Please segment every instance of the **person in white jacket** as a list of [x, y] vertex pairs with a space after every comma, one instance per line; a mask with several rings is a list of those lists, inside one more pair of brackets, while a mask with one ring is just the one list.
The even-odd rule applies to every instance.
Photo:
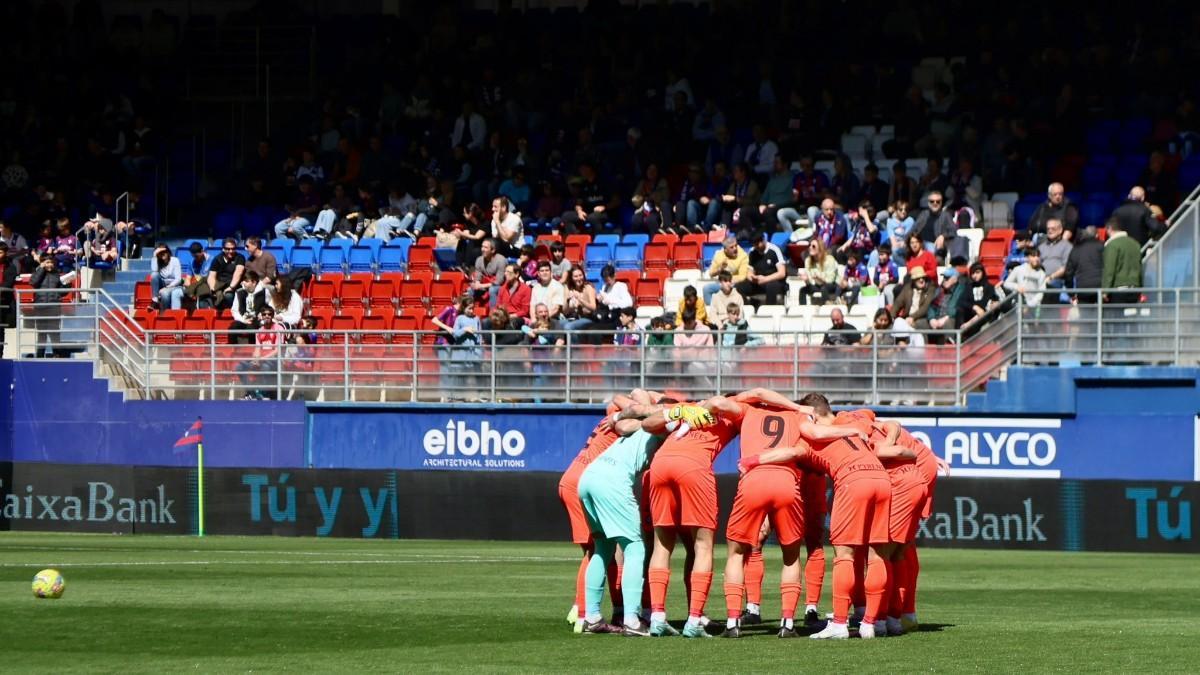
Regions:
[[1047, 274], [1041, 264], [1040, 253], [1035, 249], [1030, 249], [1026, 256], [1026, 262], [1011, 270], [1003, 283], [1003, 287], [1006, 291], [1023, 294], [1023, 303], [1030, 307], [1036, 307], [1040, 305], [1046, 283]]
[[290, 279], [284, 275], [280, 275], [274, 280], [274, 284], [266, 286], [268, 304], [272, 306], [275, 311], [275, 318], [278, 323], [284, 324], [287, 328], [292, 328], [298, 325], [303, 315], [303, 300], [300, 293], [294, 291]]

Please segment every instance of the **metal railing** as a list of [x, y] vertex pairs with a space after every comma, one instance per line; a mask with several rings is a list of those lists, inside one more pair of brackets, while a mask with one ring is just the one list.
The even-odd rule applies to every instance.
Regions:
[[[953, 405], [1012, 360], [1000, 346], [983, 342], [1013, 331], [988, 327], [964, 343], [960, 331], [905, 331], [911, 340], [921, 334], [927, 345], [892, 344], [889, 330], [874, 334], [870, 345], [826, 346], [821, 332], [753, 332], [756, 344], [720, 347], [721, 333], [711, 333], [717, 344], [697, 347], [653, 344], [651, 339], [634, 346], [614, 345], [611, 331], [560, 332], [562, 344], [517, 344], [525, 335], [516, 331], [483, 331], [478, 344], [438, 344], [436, 332], [322, 331], [317, 344], [289, 344], [267, 353], [241, 341], [253, 342], [254, 331], [203, 330], [182, 332], [145, 330], [102, 290], [86, 291], [20, 290], [15, 331], [16, 358], [38, 358], [49, 352], [81, 352], [90, 357], [130, 395], [142, 398], [231, 399], [249, 397], [335, 401], [385, 401], [602, 402], [615, 393], [637, 387], [674, 390], [691, 399], [765, 385], [797, 398], [809, 391], [821, 391], [840, 403]], [[41, 302], [56, 294], [69, 294], [66, 302]], [[1011, 320], [999, 315], [993, 326], [1004, 326]]]
[[1143, 260], [1143, 283], [1149, 287], [1167, 287], [1190, 288], [1200, 284], [1197, 272], [1200, 267], [1200, 186], [1196, 186], [1168, 218], [1168, 229], [1160, 239], [1147, 243]]

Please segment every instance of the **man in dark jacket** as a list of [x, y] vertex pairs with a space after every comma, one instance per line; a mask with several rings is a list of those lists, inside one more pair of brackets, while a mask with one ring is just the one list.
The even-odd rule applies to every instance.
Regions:
[[[15, 323], [15, 299], [13, 290], [18, 272], [18, 267], [15, 261], [8, 259], [8, 245], [0, 240], [0, 350], [2, 350], [5, 329], [13, 327]], [[45, 257], [53, 259], [53, 255]]]
[[1112, 216], [1121, 225], [1121, 230], [1125, 232], [1142, 247], [1152, 237], [1160, 236], [1165, 230], [1165, 226], [1154, 217], [1149, 207], [1145, 202], [1145, 191], [1141, 186], [1136, 186], [1131, 189], [1126, 200], [1116, 208]]
[[41, 352], [42, 345], [45, 344], [45, 354], [47, 358], [53, 358], [61, 354], [57, 344], [60, 338], [62, 294], [52, 291], [64, 287], [57, 271], [55, 261], [47, 255], [31, 275], [30, 284], [36, 289], [43, 291], [33, 293], [33, 304], [27, 312], [35, 317], [33, 325], [36, 332], [35, 337], [36, 352]]
[[[1104, 244], [1096, 237], [1096, 226], [1089, 226], [1081, 230], [1077, 241], [1068, 257], [1065, 269], [1064, 279], [1069, 287], [1084, 289], [1099, 289], [1102, 281]], [[1080, 293], [1075, 295], [1077, 302], [1091, 304], [1097, 301], [1096, 293]]]
[[1047, 190], [1047, 200], [1038, 206], [1032, 215], [1027, 225], [1028, 231], [1034, 235], [1046, 235], [1046, 221], [1053, 219], [1059, 220], [1062, 224], [1064, 229], [1063, 238], [1069, 241], [1073, 241], [1075, 237], [1079, 218], [1078, 208], [1066, 198], [1064, 185], [1056, 182], [1050, 184]]

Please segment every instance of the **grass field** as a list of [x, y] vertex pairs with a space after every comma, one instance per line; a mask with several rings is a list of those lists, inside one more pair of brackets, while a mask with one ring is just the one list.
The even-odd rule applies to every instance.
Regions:
[[[834, 642], [776, 639], [767, 627], [741, 640], [636, 639], [571, 634], [564, 618], [572, 592], [577, 553], [568, 544], [333, 540], [240, 537], [184, 538], [7, 533], [0, 535], [0, 666], [5, 672], [324, 671], [360, 671], [683, 672], [846, 672], [852, 669], [906, 673], [920, 670], [1005, 672], [1078, 671], [1195, 672], [1200, 666], [1200, 563], [1195, 556], [925, 550], [920, 598], [921, 632], [896, 638]], [[36, 600], [29, 583], [38, 569], [54, 566], [64, 571], [67, 593], [58, 601]], [[778, 617], [778, 553], [768, 554], [763, 617]], [[682, 582], [674, 575], [669, 606], [674, 619], [682, 616]], [[708, 614], [724, 616], [718, 573]]]

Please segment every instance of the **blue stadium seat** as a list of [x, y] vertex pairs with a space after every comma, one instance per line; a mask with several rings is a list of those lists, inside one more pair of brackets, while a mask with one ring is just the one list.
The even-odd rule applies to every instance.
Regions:
[[770, 238], [770, 242], [776, 246], [782, 251], [786, 249], [790, 239], [790, 233], [786, 232], [774, 232]]
[[273, 255], [276, 261], [276, 266], [278, 273], [286, 273], [290, 268], [290, 251], [284, 247], [266, 246], [264, 251]]
[[1115, 168], [1118, 162], [1116, 155], [1105, 153], [1097, 153], [1090, 156], [1087, 161], [1088, 165], [1094, 165]]
[[294, 248], [296, 243], [295, 240], [289, 237], [285, 237], [281, 238], [273, 238], [269, 240], [268, 245], [272, 247], [281, 247], [286, 249], [289, 253]]
[[214, 215], [212, 226], [213, 236], [218, 239], [231, 236], [235, 236], [239, 231], [243, 230], [245, 213], [243, 209], [235, 207], [231, 207], [220, 210]]
[[1086, 133], [1086, 142], [1089, 154], [1112, 152], [1114, 137], [1120, 129], [1120, 123], [1115, 120], [1102, 120], [1091, 124]]
[[304, 268], [312, 269], [315, 267], [316, 259], [315, 250], [307, 247], [298, 247], [293, 250], [289, 259], [290, 267], [292, 270]]
[[407, 248], [388, 246], [381, 249], [378, 259], [379, 272], [399, 272], [404, 271], [407, 258]]
[[1178, 178], [1179, 186], [1183, 194], [1188, 194], [1198, 185], [1200, 185], [1200, 162], [1192, 162], [1188, 161], [1180, 165], [1179, 169]]
[[610, 233], [596, 235], [593, 240], [593, 244], [603, 244], [608, 246], [611, 255], [614, 247], [622, 241], [622, 238], [618, 235]]
[[347, 252], [354, 246], [353, 240], [344, 238], [333, 238], [325, 242], [324, 246], [328, 248], [331, 247], [335, 247], [340, 248]]
[[1144, 158], [1140, 158], [1136, 163], [1130, 161], [1124, 162], [1117, 167], [1115, 173], [1115, 186], [1119, 192], [1126, 192], [1137, 183], [1142, 173], [1146, 167], [1146, 162]]
[[347, 251], [339, 247], [321, 248], [318, 259], [319, 261], [319, 266], [322, 272], [333, 272], [344, 271], [344, 267]]
[[1110, 189], [1113, 184], [1113, 172], [1114, 166], [1106, 165], [1089, 164], [1082, 169], [1081, 178], [1082, 186], [1085, 191], [1098, 191]]
[[1131, 153], [1140, 153], [1146, 151], [1145, 142], [1153, 128], [1153, 122], [1148, 118], [1131, 118], [1123, 122], [1115, 135], [1115, 142], [1119, 151]]
[[645, 233], [631, 233], [623, 235], [621, 242], [625, 243], [632, 243], [644, 248], [645, 244], [649, 243], [650, 239], [649, 235]]
[[358, 243], [359, 246], [366, 246], [372, 249], [372, 250], [377, 260], [378, 259], [378, 255], [384, 244], [383, 239], [373, 238], [363, 238]]
[[531, 245], [531, 246], [535, 245], [535, 237], [529, 233], [524, 236], [524, 241], [526, 245]]
[[320, 252], [324, 247], [323, 243], [320, 239], [312, 238], [301, 240], [296, 248], [306, 248], [314, 250], [314, 256], [319, 258]]
[[1041, 202], [1043, 198], [1039, 196], [1036, 200], [1031, 199], [1028, 197], [1024, 197], [1014, 206], [1014, 227], [1017, 229], [1024, 229], [1028, 227], [1029, 221]]
[[619, 270], [640, 270], [641, 266], [643, 247], [637, 243], [620, 243], [615, 246], [612, 257], [614, 266]]
[[597, 272], [610, 262], [612, 258], [612, 252], [607, 244], [599, 243], [592, 243], [587, 246], [585, 252], [585, 267], [587, 271], [596, 270]]
[[722, 249], [722, 244], [716, 243], [706, 243], [703, 247], [703, 266], [705, 273], [711, 265], [716, 253]]
[[349, 249], [348, 264], [350, 272], [369, 272], [374, 271], [376, 264], [376, 255], [370, 246], [354, 246]]
[[591, 283], [597, 285], [602, 283], [601, 269], [594, 269], [590, 268], [585, 271], [586, 279]]

